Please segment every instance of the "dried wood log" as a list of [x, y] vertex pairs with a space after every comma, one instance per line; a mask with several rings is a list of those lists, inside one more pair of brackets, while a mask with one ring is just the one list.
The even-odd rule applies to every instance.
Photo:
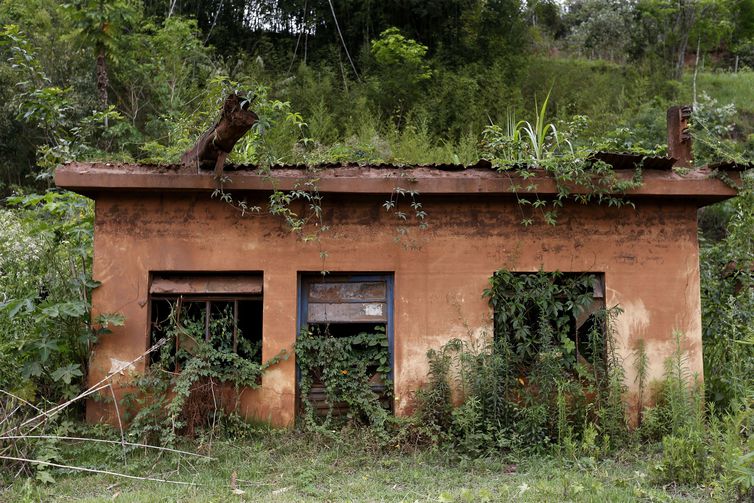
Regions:
[[222, 107], [220, 119], [201, 136], [193, 148], [182, 155], [181, 162], [186, 165], [195, 165], [200, 169], [214, 169], [215, 177], [222, 176], [225, 159], [232, 150], [234, 146], [253, 125], [258, 121], [258, 116], [248, 108], [253, 99], [247, 99], [234, 93], [228, 96]]

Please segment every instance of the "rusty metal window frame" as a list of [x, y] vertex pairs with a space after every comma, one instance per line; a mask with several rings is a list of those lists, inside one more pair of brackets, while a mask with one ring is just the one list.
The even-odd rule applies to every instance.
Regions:
[[[263, 302], [262, 281], [262, 273], [224, 273], [204, 272], [192, 273], [152, 272], [150, 278], [147, 340], [151, 343], [152, 335], [156, 327], [153, 318], [154, 301], [166, 301], [180, 305], [184, 303], [204, 303], [203, 311], [205, 322], [205, 341], [210, 341], [210, 325], [213, 303], [224, 303], [233, 305], [233, 324], [232, 351], [238, 353], [239, 303], [247, 301], [258, 302]], [[171, 282], [180, 281], [197, 284], [224, 283], [227, 278], [227, 284], [234, 285], [237, 290], [241, 284], [247, 286], [241, 286], [256, 293], [198, 293], [192, 292], [186, 293], [176, 292], [168, 293], [164, 291], [164, 285]], [[174, 350], [178, 353], [179, 341], [176, 337]], [[180, 364], [176, 362], [176, 372], [180, 371]], [[161, 280], [162, 284], [155, 289], [155, 284]], [[263, 332], [260, 337], [263, 341]]]
[[[239, 310], [239, 302], [248, 301], [257, 301], [261, 302], [263, 299], [261, 295], [247, 296], [217, 296], [204, 296], [182, 295], [173, 296], [165, 295], [152, 295], [150, 298], [150, 310], [152, 302], [162, 300], [179, 303], [189, 302], [194, 303], [206, 303], [203, 310], [205, 318], [205, 342], [210, 340], [209, 326], [211, 310], [213, 303], [233, 303], [233, 316], [234, 320], [233, 335], [233, 350], [237, 352], [237, 341]], [[153, 323], [150, 311], [150, 325]], [[150, 326], [150, 332], [153, 327]]]

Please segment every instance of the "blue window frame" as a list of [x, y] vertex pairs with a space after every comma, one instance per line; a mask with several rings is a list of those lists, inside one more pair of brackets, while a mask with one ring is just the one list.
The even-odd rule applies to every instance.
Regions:
[[[393, 346], [394, 335], [393, 324], [393, 292], [394, 278], [392, 273], [330, 273], [323, 275], [319, 272], [299, 274], [298, 291], [297, 336], [308, 325], [326, 325], [333, 335], [348, 335], [366, 331], [372, 331], [376, 325], [384, 326], [388, 341], [388, 348], [391, 370], [388, 377], [393, 380], [394, 357]], [[299, 392], [300, 372], [297, 367], [297, 395]], [[296, 402], [300, 404], [301, 396]], [[389, 406], [392, 410], [392, 399]]]

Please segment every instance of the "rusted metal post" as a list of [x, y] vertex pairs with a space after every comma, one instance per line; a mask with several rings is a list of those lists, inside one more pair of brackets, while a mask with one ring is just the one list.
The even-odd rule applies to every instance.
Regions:
[[688, 105], [670, 107], [667, 112], [668, 150], [668, 155], [676, 160], [673, 166], [682, 167], [693, 167], [692, 140], [689, 128], [689, 122], [693, 108]]
[[228, 96], [223, 105], [220, 119], [203, 134], [192, 149], [183, 154], [181, 162], [187, 165], [195, 164], [199, 168], [213, 169], [216, 177], [222, 176], [225, 159], [232, 150], [234, 146], [253, 125], [258, 121], [258, 116], [248, 108], [253, 98], [248, 99], [234, 93]]

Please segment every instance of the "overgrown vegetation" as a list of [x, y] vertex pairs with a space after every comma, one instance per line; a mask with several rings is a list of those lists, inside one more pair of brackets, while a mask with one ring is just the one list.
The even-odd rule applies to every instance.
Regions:
[[42, 195], [18, 195], [7, 200], [13, 209], [0, 210], [3, 222], [0, 249], [0, 290], [3, 296], [0, 311], [0, 321], [4, 332], [1, 344], [0, 388], [31, 401], [48, 400], [48, 404], [75, 396], [85, 381], [90, 350], [98, 335], [106, 333], [109, 325], [121, 325], [123, 318], [116, 314], [101, 314], [95, 320], [90, 320], [91, 290], [98, 285], [91, 277], [92, 237], [92, 207], [89, 199], [67, 192], [50, 191]]
[[[335, 406], [344, 407], [343, 416], [356, 424], [367, 424], [378, 430], [386, 428], [390, 413], [380, 401], [392, 398], [391, 366], [388, 345], [388, 338], [383, 328], [378, 326], [373, 333], [362, 332], [354, 335], [336, 336], [329, 334], [327, 328], [321, 330], [317, 327], [303, 331], [296, 340], [296, 361], [300, 372], [299, 387], [303, 409], [303, 416], [306, 426], [317, 429], [330, 426]], [[323, 387], [327, 409], [323, 422], [319, 422], [311, 394], [314, 385]], [[372, 390], [373, 383], [385, 390], [381, 395]]]
[[[490, 287], [485, 293], [494, 312], [494, 336], [489, 340], [465, 342], [456, 339], [438, 351], [430, 350], [430, 386], [420, 394], [420, 417], [443, 438], [448, 437], [460, 451], [473, 455], [512, 450], [548, 450], [553, 446], [570, 456], [591, 455], [608, 452], [627, 435], [627, 427], [622, 396], [624, 389], [622, 367], [615, 357], [610, 326], [619, 309], [596, 307], [593, 292], [597, 278], [592, 275], [567, 276], [557, 273], [526, 273], [516, 274], [501, 270], [492, 277]], [[459, 382], [461, 396], [454, 399], [461, 404], [453, 409], [451, 390]]]
[[158, 352], [157, 357], [153, 358], [146, 372], [136, 378], [134, 384], [138, 391], [124, 399], [126, 419], [130, 420], [129, 435], [136, 441], [173, 446], [178, 435], [195, 436], [201, 429], [213, 432], [227, 415], [238, 415], [240, 395], [244, 388], [257, 388], [261, 383], [261, 376], [265, 370], [288, 356], [284, 353], [261, 363], [261, 348], [251, 344], [235, 325], [233, 313], [226, 309], [218, 314], [203, 312], [197, 316], [191, 314], [179, 299], [164, 323], [168, 326], [159, 328], [164, 337], [154, 342]]

